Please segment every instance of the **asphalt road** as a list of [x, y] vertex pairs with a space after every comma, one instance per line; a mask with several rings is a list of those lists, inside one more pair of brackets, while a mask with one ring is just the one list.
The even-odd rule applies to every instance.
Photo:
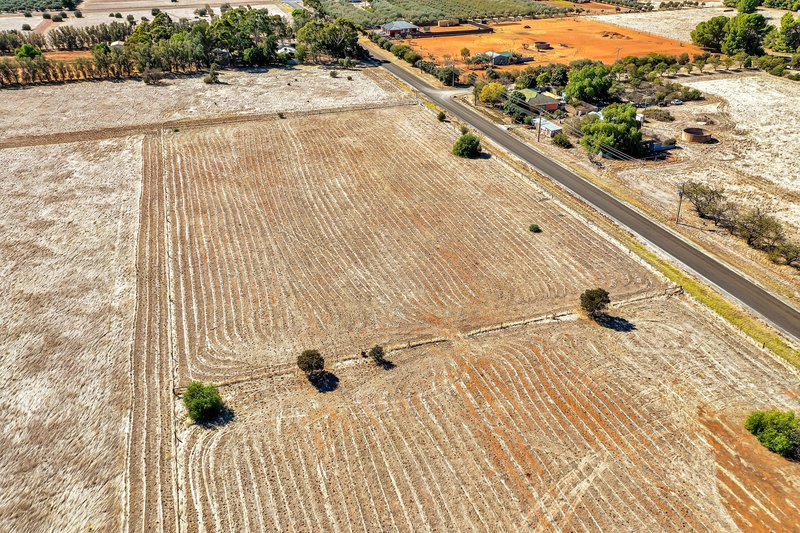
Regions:
[[719, 288], [757, 313], [774, 326], [800, 341], [800, 312], [764, 290], [718, 260], [706, 254], [610, 195], [599, 189], [583, 178], [536, 151], [484, 117], [452, 100], [452, 92], [436, 89], [397, 65], [383, 61], [382, 67], [427, 96], [452, 115], [471, 126], [482, 135], [529, 164], [542, 174], [559, 183], [596, 208], [681, 263], [692, 272]]

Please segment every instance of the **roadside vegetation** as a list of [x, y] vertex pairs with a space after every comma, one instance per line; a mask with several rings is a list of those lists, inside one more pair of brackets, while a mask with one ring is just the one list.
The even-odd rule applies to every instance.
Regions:
[[782, 411], [773, 409], [768, 411], [755, 411], [748, 416], [745, 423], [745, 428], [757, 438], [762, 445], [771, 451], [787, 458], [800, 459], [800, 422], [793, 411]]
[[746, 209], [727, 199], [724, 188], [688, 181], [682, 188], [684, 197], [689, 201], [701, 218], [713, 221], [715, 225], [723, 228], [744, 240], [750, 247], [766, 252], [775, 263], [788, 265], [800, 269], [800, 244], [788, 240], [782, 222], [758, 209]]

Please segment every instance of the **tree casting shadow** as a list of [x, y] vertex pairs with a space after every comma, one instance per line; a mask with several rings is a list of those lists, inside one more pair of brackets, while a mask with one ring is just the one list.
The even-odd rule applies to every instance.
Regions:
[[596, 317], [596, 322], [604, 327], [620, 332], [631, 332], [637, 329], [635, 325], [624, 318], [605, 314]]
[[395, 368], [396, 364], [386, 359], [381, 359], [376, 361], [375, 361], [377, 365], [381, 367], [384, 370], [391, 370]]
[[333, 391], [337, 389], [339, 384], [339, 378], [334, 374], [324, 370], [308, 377], [310, 383], [316, 388], [318, 392], [325, 393]]
[[206, 429], [212, 429], [218, 427], [222, 427], [234, 421], [235, 419], [235, 411], [225, 405], [217, 416], [213, 419], [197, 424]]

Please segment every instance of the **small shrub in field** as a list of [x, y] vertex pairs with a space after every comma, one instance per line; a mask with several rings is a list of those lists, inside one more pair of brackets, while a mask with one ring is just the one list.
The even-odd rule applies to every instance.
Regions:
[[376, 345], [370, 349], [367, 355], [377, 363], [384, 361], [385, 357], [385, 351], [383, 347], [379, 345]]
[[122, 18], [122, 14], [118, 12], [116, 12], [115, 14], [114, 12], [114, 17], [117, 18], [121, 19]]
[[583, 292], [580, 297], [580, 304], [582, 309], [587, 312], [588, 315], [593, 318], [599, 314], [611, 303], [609, 293], [604, 289], [598, 288], [596, 289], [589, 289]]
[[24, 11], [24, 17], [29, 18], [33, 17], [32, 16], [32, 13], [30, 11], [26, 11], [25, 13]]
[[164, 76], [163, 72], [159, 69], [146, 68], [141, 72], [142, 79], [146, 85], [157, 85], [162, 80]]
[[297, 365], [307, 376], [312, 377], [324, 370], [324, 359], [318, 350], [304, 350], [297, 359]]
[[446, 114], [442, 111], [441, 111], [437, 114], [437, 118], [440, 122], [444, 122], [446, 119]]
[[212, 63], [209, 70], [208, 74], [203, 78], [204, 83], [209, 84], [217, 84], [219, 81], [219, 76], [217, 72], [217, 65], [214, 63]]
[[81, 11], [79, 10], [75, 10], [74, 14], [75, 18], [82, 18], [83, 16]]
[[156, 8], [152, 8], [151, 11], [151, 15], [154, 16], [158, 15], [160, 13], [160, 9]]
[[56, 14], [51, 17], [51, 20], [54, 22], [61, 22], [63, 21], [63, 17], [60, 15]]
[[66, 12], [62, 11], [58, 13], [59, 15], [60, 16], [65, 19], [69, 17], [68, 16]]
[[329, 74], [331, 78], [337, 78], [338, 76], [338, 71], [332, 70], [331, 70]]
[[45, 19], [51, 19], [52, 17], [53, 16], [49, 13], [46, 13], [46, 12], [42, 14], [42, 18]]
[[466, 135], [469, 131], [469, 130], [466, 126], [462, 125], [460, 128], [460, 131], [462, 135]]
[[537, 224], [531, 224], [529, 227], [529, 231], [533, 233], [541, 233], [542, 231], [541, 227]]
[[191, 419], [195, 422], [204, 422], [212, 420], [218, 416], [222, 410], [224, 404], [216, 386], [212, 384], [207, 384], [197, 381], [193, 381], [188, 386], [183, 396], [183, 402]]
[[757, 438], [767, 449], [784, 457], [800, 456], [800, 422], [792, 411], [781, 411], [774, 409], [767, 411], [756, 411], [750, 414], [745, 423], [745, 428]]
[[466, 133], [457, 140], [452, 149], [453, 154], [465, 158], [477, 158], [481, 152], [481, 147], [479, 138], [471, 133]]
[[30, 24], [23, 24], [22, 26], [22, 30], [25, 31], [31, 31], [31, 27]]
[[558, 133], [552, 138], [551, 142], [555, 145], [565, 149], [572, 148], [572, 144], [568, 137], [563, 133]]
[[675, 120], [674, 117], [668, 110], [660, 108], [650, 108], [644, 111], [644, 116], [649, 119], [652, 119], [663, 122], [671, 122]]
[[347, 76], [347, 80], [350, 81], [352, 81], [353, 77], [352, 79], [352, 76]]

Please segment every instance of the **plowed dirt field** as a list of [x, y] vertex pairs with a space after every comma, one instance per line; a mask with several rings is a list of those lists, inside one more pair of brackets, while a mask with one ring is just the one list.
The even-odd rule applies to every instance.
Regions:
[[[231, 75], [217, 114], [193, 92], [176, 102], [132, 109], [126, 116], [104, 116], [115, 100], [86, 101], [87, 86], [74, 83], [69, 117], [42, 114], [34, 125], [23, 111], [63, 97], [59, 87], [4, 93], [3, 105], [21, 112], [0, 115], [6, 135], [0, 135], [0, 285], [6, 304], [0, 312], [0, 410], [5, 428], [0, 442], [0, 531], [676, 531], [792, 530], [800, 480], [799, 467], [767, 452], [741, 426], [748, 411], [762, 407], [800, 408], [800, 376], [654, 274], [612, 237], [494, 155], [466, 161], [449, 153], [458, 131], [370, 68], [334, 82], [342, 97], [330, 97], [326, 70]], [[218, 425], [188, 425], [180, 394], [191, 379], [216, 382], [230, 410]], [[581, 291], [606, 286], [617, 304], [603, 326], [575, 314]], [[328, 392], [319, 392], [294, 366], [299, 351], [320, 348], [331, 373]], [[359, 354], [376, 343], [386, 345], [390, 362], [380, 368]], [[242, 109], [234, 106], [238, 92], [259, 96]], [[197, 80], [177, 80], [168, 90], [177, 95]], [[125, 81], [118, 90], [139, 93]]]

